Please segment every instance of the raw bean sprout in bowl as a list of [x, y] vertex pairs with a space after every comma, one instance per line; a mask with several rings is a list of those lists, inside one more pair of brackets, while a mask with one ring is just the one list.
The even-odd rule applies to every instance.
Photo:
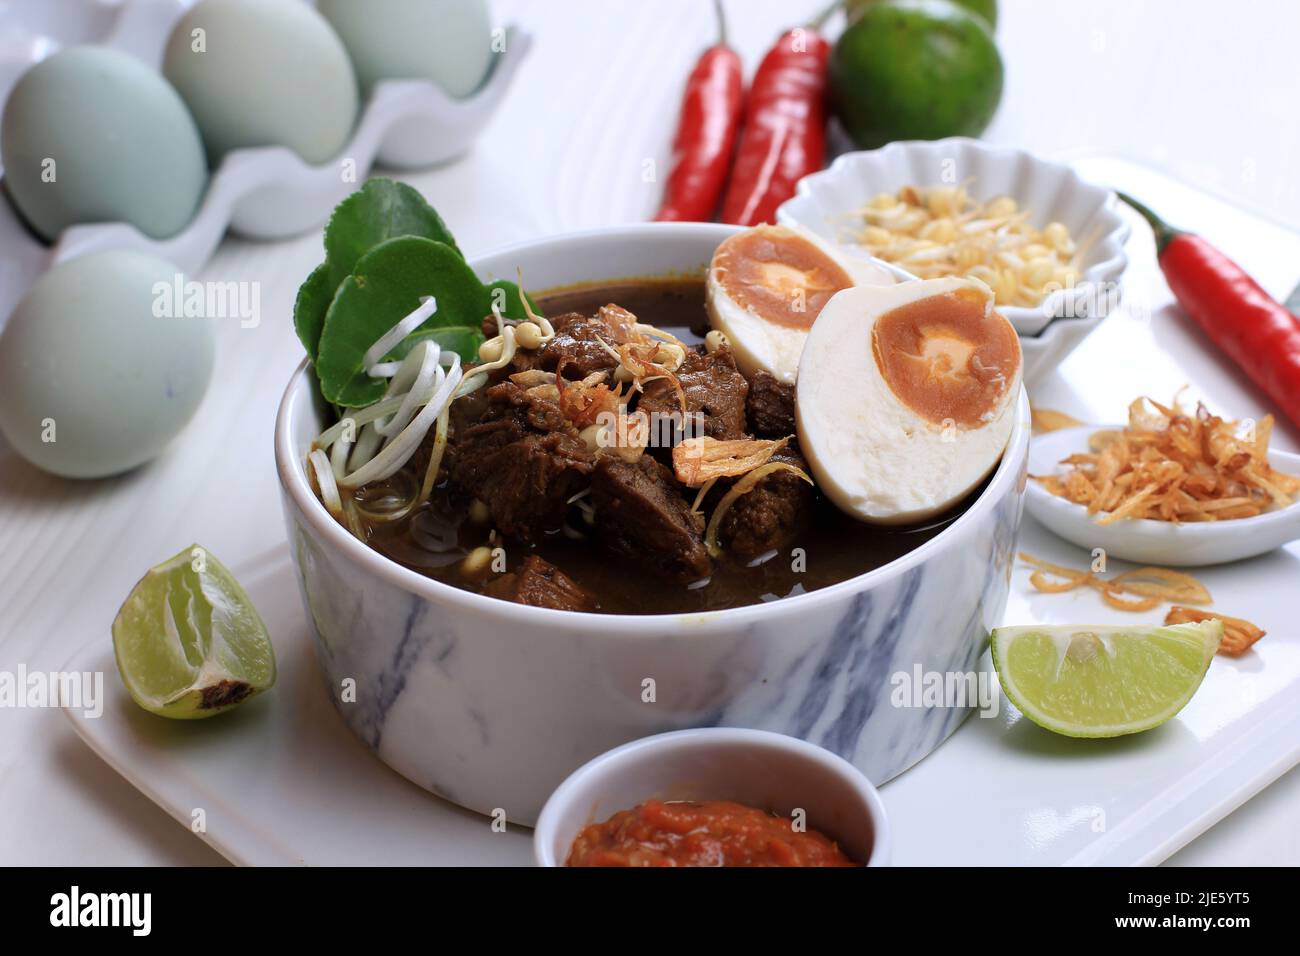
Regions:
[[[439, 236], [384, 238], [354, 263], [327, 260], [304, 285], [294, 317], [310, 358], [286, 389], [276, 428], [276, 452], [291, 548], [323, 670], [344, 720], [381, 758], [416, 783], [466, 807], [531, 825], [550, 791], [573, 769], [603, 750], [648, 734], [702, 725], [760, 728], [799, 737], [841, 755], [879, 784], [919, 760], [955, 729], [970, 709], [892, 707], [890, 676], [920, 666], [942, 672], [974, 670], [1005, 601], [1024, 484], [1029, 421], [1015, 351], [974, 351], [968, 388], [983, 391], [988, 411], [967, 426], [963, 468], [942, 468], [944, 484], [913, 476], [869, 507], [858, 495], [879, 469], [846, 469], [831, 451], [838, 426], [901, 418], [900, 435], [934, 430], [903, 404], [886, 414], [885, 384], [866, 392], [847, 370], [839, 403], [830, 367], [809, 369], [809, 357], [834, 346], [811, 320], [797, 386], [752, 364], [764, 355], [762, 322], [728, 326], [755, 348], [743, 354], [711, 324], [705, 275], [720, 246], [741, 230], [705, 224], [644, 224], [528, 242], [465, 263], [442, 222], [413, 207], [414, 230]], [[896, 297], [878, 271], [845, 262], [822, 314], [856, 309], [896, 325], [927, 301], [921, 284]], [[951, 310], [954, 337], [992, 323], [986, 287], [952, 281], [928, 291]], [[765, 232], [755, 247], [785, 249], [812, 276], [830, 269], [805, 237]], [[787, 281], [786, 266], [762, 259], [747, 274]], [[954, 339], [926, 345], [935, 362], [950, 362]], [[787, 350], [800, 342], [786, 317], [779, 339]]]
[[898, 142], [879, 149], [841, 155], [828, 170], [806, 177], [778, 213], [779, 223], [806, 227], [826, 239], [868, 252], [917, 277], [957, 274], [978, 277], [994, 289], [999, 309], [1020, 333], [1025, 354], [1025, 379], [1031, 382], [1058, 363], [1119, 302], [1119, 283], [1128, 262], [1123, 248], [1129, 232], [1112, 191], [1085, 181], [1067, 166], [1039, 159], [1028, 153], [962, 138], [927, 142]]

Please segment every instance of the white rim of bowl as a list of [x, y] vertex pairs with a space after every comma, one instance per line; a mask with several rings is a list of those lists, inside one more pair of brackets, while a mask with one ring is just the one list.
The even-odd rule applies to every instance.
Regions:
[[[300, 450], [293, 445], [291, 424], [310, 400], [306, 374], [308, 362], [305, 357], [291, 376], [278, 409], [274, 437], [275, 458], [280, 487], [324, 541], [332, 543], [339, 554], [399, 588], [436, 604], [452, 605], [466, 612], [487, 612], [522, 626], [534, 623], [585, 625], [590, 632], [608, 632], [615, 626], [623, 632], [643, 636], [661, 635], [667, 628], [680, 627], [703, 631], [710, 627], [731, 628], [777, 612], [809, 610], [895, 578], [939, 552], [962, 529], [996, 506], [1009, 485], [1018, 480], [1016, 460], [1027, 459], [1030, 430], [1029, 401], [1023, 385], [1016, 400], [1016, 417], [1008, 444], [982, 493], [962, 514], [925, 542], [885, 565], [817, 590], [769, 602], [717, 610], [647, 614], [620, 614], [568, 611], [522, 605], [463, 590], [412, 571], [364, 544], [331, 518], [308, 484]], [[688, 227], [687, 231], [717, 230], [716, 224], [641, 224], [601, 228], [516, 243], [474, 259], [472, 267], [483, 260], [552, 244]]]
[[[651, 762], [657, 758], [657, 752], [667, 746], [684, 741], [695, 742], [699, 749], [707, 749], [711, 744], [740, 743], [759, 751], [794, 751], [802, 758], [832, 772], [848, 782], [867, 804], [873, 832], [872, 850], [864, 866], [870, 867], [886, 865], [891, 857], [892, 841], [888, 817], [878, 790], [862, 772], [846, 759], [822, 747], [796, 737], [765, 730], [742, 728], [693, 728], [642, 737], [599, 754], [570, 774], [549, 796], [538, 818], [534, 831], [534, 853], [537, 864], [544, 867], [564, 866], [555, 860], [549, 845], [553, 840], [558, 818], [590, 778], [603, 774], [610, 763]], [[816, 829], [816, 821], [809, 821], [809, 825]]]

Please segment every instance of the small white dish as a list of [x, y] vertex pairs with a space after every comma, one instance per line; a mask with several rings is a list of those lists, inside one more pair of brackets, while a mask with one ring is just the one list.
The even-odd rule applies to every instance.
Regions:
[[[1031, 477], [1026, 492], [1026, 508], [1032, 516], [1060, 537], [1090, 551], [1102, 547], [1108, 556], [1138, 563], [1165, 566], [1190, 567], [1226, 563], [1260, 555], [1300, 538], [1300, 502], [1253, 517], [1213, 522], [1176, 524], [1148, 519], [1127, 519], [1100, 526], [1084, 507], [1052, 494]], [[1092, 425], [1054, 431], [1033, 437], [1030, 444], [1029, 475], [1049, 475], [1063, 470], [1060, 461], [1072, 454], [1088, 451], [1088, 438], [1093, 432], [1122, 426]], [[1300, 455], [1271, 449], [1269, 456], [1271, 465], [1277, 470], [1300, 475]]]
[[882, 191], [892, 193], [907, 185], [965, 184], [973, 197], [982, 201], [1006, 194], [1033, 213], [1033, 222], [1040, 227], [1055, 220], [1063, 223], [1079, 245], [1081, 281], [1075, 287], [1050, 295], [1038, 308], [1008, 307], [1000, 309], [1021, 335], [1026, 382], [1031, 384], [1054, 367], [1093, 330], [1119, 300], [1119, 283], [1128, 261], [1123, 247], [1131, 230], [1118, 209], [1118, 199], [1111, 190], [1085, 182], [1068, 166], [1039, 159], [1026, 152], [959, 137], [929, 142], [896, 142], [879, 149], [842, 154], [827, 170], [807, 176], [798, 185], [796, 195], [778, 208], [778, 223], [804, 226], [827, 239], [853, 249], [853, 231], [857, 224], [854, 213]]
[[570, 775], [545, 803], [534, 833], [534, 850], [539, 866], [563, 866], [576, 836], [583, 827], [649, 800], [727, 800], [784, 815], [804, 809], [808, 827], [836, 840], [848, 856], [869, 866], [887, 866], [891, 852], [889, 831], [883, 804], [874, 786], [854, 765], [818, 746], [782, 734], [734, 728], [703, 728], [656, 735], [631, 742], [598, 756]]

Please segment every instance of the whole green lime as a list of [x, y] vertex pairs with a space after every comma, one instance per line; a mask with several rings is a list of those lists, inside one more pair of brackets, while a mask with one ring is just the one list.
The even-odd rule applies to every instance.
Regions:
[[850, 136], [863, 148], [874, 148], [895, 140], [915, 139], [928, 140], [960, 135], [977, 136], [987, 127], [997, 109], [1003, 86], [1003, 64], [988, 25], [978, 16], [948, 0], [885, 0], [868, 5], [839, 38], [829, 62], [829, 82], [832, 107]]
[[[991, 28], [996, 27], [998, 14], [997, 9], [997, 0], [949, 0], [958, 5], [968, 9], [982, 17]], [[880, 0], [846, 0], [845, 11], [850, 22], [856, 19], [866, 7], [882, 1]]]

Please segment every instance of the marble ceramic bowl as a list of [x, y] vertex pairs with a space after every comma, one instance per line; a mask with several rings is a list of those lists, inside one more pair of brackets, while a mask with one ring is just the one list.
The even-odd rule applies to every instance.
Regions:
[[[291, 379], [278, 412], [275, 452], [291, 551], [325, 679], [345, 722], [380, 758], [412, 781], [467, 808], [532, 826], [551, 791], [572, 771], [603, 751], [648, 734], [691, 727], [728, 726], [770, 730], [807, 740], [847, 759], [879, 785], [926, 756], [960, 724], [970, 709], [893, 706], [894, 674], [972, 672], [1005, 605], [1025, 483], [1030, 412], [1022, 391], [1011, 445], [979, 498], [942, 532], [886, 566], [824, 589], [772, 603], [708, 613], [620, 616], [566, 612], [517, 605], [459, 590], [405, 569], [366, 547], [330, 518], [309, 487], [303, 465], [309, 442], [322, 428], [304, 365]], [[472, 262], [482, 278], [514, 277], [519, 267], [531, 289], [634, 276], [700, 272], [733, 227], [703, 224], [642, 224], [602, 229], [513, 246]]]

